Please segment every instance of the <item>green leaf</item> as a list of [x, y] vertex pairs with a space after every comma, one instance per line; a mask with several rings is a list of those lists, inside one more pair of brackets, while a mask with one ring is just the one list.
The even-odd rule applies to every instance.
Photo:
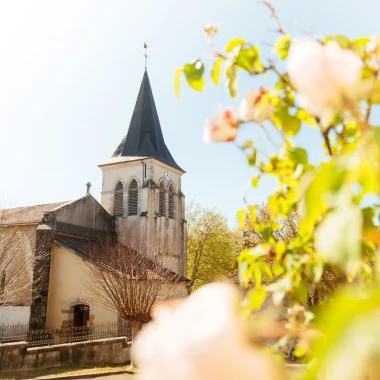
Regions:
[[278, 54], [281, 60], [282, 59], [283, 60], [287, 58], [289, 50], [291, 43], [291, 37], [288, 35], [283, 35], [276, 43], [274, 47], [274, 49]]
[[[380, 288], [359, 287], [355, 288], [349, 287], [334, 297], [334, 302], [329, 303], [322, 309], [323, 313], [319, 315], [317, 328], [320, 332], [321, 337], [315, 341], [311, 355], [313, 359], [313, 365], [308, 366], [303, 379], [343, 379], [348, 380], [368, 378], [371, 368], [370, 363], [377, 364], [378, 356], [380, 349], [380, 333], [378, 316], [380, 309]], [[360, 350], [352, 348], [360, 346]]]
[[320, 164], [319, 171], [306, 173], [299, 183], [298, 191], [301, 196], [300, 221], [300, 234], [310, 234], [314, 229], [315, 225], [321, 216], [324, 214], [328, 207], [327, 200], [334, 188], [339, 188], [342, 183], [342, 175], [339, 175], [332, 162]]
[[253, 177], [251, 181], [253, 187], [256, 188], [257, 188], [259, 183], [260, 178], [258, 175], [257, 177]]
[[275, 113], [272, 119], [276, 127], [281, 128], [287, 136], [292, 136], [296, 135], [299, 131], [301, 127], [301, 120], [289, 114], [289, 109], [286, 107], [284, 107]]
[[304, 165], [308, 164], [308, 156], [306, 150], [302, 148], [298, 147], [294, 147], [289, 150], [289, 158], [298, 164], [302, 164]]
[[267, 226], [265, 226], [262, 230], [262, 237], [264, 241], [268, 241], [270, 237], [270, 228]]
[[[235, 65], [240, 68], [247, 71], [252, 74], [257, 72], [261, 72], [263, 71], [263, 67], [261, 63], [259, 59], [260, 55], [259, 50], [257, 47], [252, 45], [253, 46], [251, 46], [247, 48], [241, 48], [235, 60]], [[259, 65], [255, 65], [256, 61], [260, 62], [260, 64]]]
[[273, 280], [273, 276], [271, 268], [266, 262], [262, 261], [261, 260], [258, 264], [260, 267], [261, 272], [263, 273], [269, 282], [271, 282]]
[[219, 87], [221, 68], [221, 66], [223, 62], [223, 58], [219, 58], [217, 59], [216, 59], [211, 70], [211, 77], [213, 82]]
[[375, 127], [373, 131], [374, 139], [376, 143], [379, 147], [380, 149], [380, 127]]
[[255, 287], [256, 289], [261, 288], [261, 284], [262, 280], [261, 273], [259, 265], [257, 265], [257, 264], [253, 266], [253, 275]]
[[248, 297], [249, 303], [252, 309], [260, 309], [265, 300], [267, 296], [267, 292], [265, 289], [261, 288], [256, 288], [258, 289], [253, 289], [248, 293]]
[[237, 215], [240, 227], [245, 227], [245, 210], [239, 210], [237, 213]]
[[367, 45], [369, 43], [370, 39], [366, 37], [362, 37], [360, 38], [359, 38], [353, 41], [353, 47], [363, 47]]
[[304, 356], [307, 351], [308, 345], [306, 341], [302, 340], [300, 341], [299, 341], [295, 349], [293, 354], [297, 357], [301, 357]]
[[327, 215], [321, 224], [317, 229], [315, 235], [315, 245], [317, 251], [327, 262], [338, 265], [349, 275], [355, 275], [360, 268], [361, 248], [362, 222], [362, 214], [360, 208], [353, 204], [349, 204], [342, 205]]
[[350, 47], [351, 43], [351, 41], [348, 37], [341, 35], [334, 35], [330, 36], [327, 36], [324, 40], [325, 43], [332, 41], [334, 41], [338, 43], [342, 48], [346, 48]]
[[237, 78], [236, 69], [234, 66], [231, 66], [227, 68], [226, 73], [228, 80], [228, 87], [230, 94], [230, 95], [232, 98], [236, 98], [237, 92], [236, 82]]
[[297, 112], [296, 115], [296, 117], [307, 124], [311, 126], [316, 126], [317, 124], [315, 119], [314, 116], [313, 116], [308, 113], [303, 109], [300, 108]]
[[202, 62], [198, 59], [199, 60], [196, 60], [192, 63], [184, 65], [183, 71], [186, 77], [188, 84], [194, 89], [201, 92], [204, 89], [205, 81], [203, 77], [204, 71], [204, 66]]
[[280, 262], [276, 261], [273, 267], [273, 271], [274, 275], [278, 276], [283, 274], [285, 272], [285, 268], [283, 266]]
[[235, 38], [231, 40], [227, 43], [227, 44], [225, 48], [226, 53], [227, 52], [231, 52], [236, 46], [243, 45], [245, 42], [245, 40], [241, 38]]
[[253, 151], [248, 154], [247, 153], [248, 163], [250, 166], [254, 166], [256, 164], [256, 160], [257, 156], [256, 150]]
[[180, 85], [181, 75], [183, 71], [182, 69], [177, 69], [175, 73], [174, 86], [175, 94], [178, 99], [180, 95]]
[[301, 283], [296, 289], [296, 298], [298, 301], [301, 304], [306, 302], [308, 297], [308, 290], [305, 284], [303, 283]]

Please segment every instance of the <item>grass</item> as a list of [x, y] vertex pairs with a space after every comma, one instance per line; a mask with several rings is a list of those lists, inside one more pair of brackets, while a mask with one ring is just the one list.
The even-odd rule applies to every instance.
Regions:
[[135, 368], [130, 370], [129, 365], [114, 365], [83, 363], [76, 364], [71, 364], [64, 366], [38, 370], [20, 371], [12, 371], [0, 373], [0, 380], [12, 379], [17, 380], [34, 378], [43, 380], [44, 378], [48, 378], [53, 376], [58, 378], [61, 377], [75, 375], [86, 375], [104, 373], [116, 371], [120, 371], [131, 372], [135, 373], [136, 372]]

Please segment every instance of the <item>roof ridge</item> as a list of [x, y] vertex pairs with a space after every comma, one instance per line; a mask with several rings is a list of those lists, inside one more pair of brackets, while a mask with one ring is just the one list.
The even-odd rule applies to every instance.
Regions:
[[9, 210], [26, 209], [35, 207], [39, 207], [56, 204], [62, 204], [62, 205], [73, 201], [57, 201], [59, 202], [54, 202], [39, 204], [23, 206], [20, 206], [7, 208], [1, 209], [0, 207], [0, 212], [3, 211]]

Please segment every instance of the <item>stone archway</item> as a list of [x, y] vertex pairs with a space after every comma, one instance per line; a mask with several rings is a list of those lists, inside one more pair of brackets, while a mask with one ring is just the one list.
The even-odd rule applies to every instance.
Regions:
[[62, 322], [62, 328], [68, 327], [72, 327], [89, 326], [93, 324], [95, 319], [94, 310], [94, 304], [86, 298], [79, 297], [81, 298], [72, 298], [67, 300], [64, 304], [62, 308], [63, 319]]

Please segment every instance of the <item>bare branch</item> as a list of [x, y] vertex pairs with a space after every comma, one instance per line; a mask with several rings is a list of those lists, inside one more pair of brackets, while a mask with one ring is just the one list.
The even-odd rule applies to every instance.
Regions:
[[176, 273], [164, 267], [160, 256], [151, 252], [149, 256], [139, 253], [131, 248], [110, 240], [100, 242], [96, 247], [90, 247], [89, 256], [90, 260], [87, 267], [88, 278], [86, 286], [91, 293], [96, 303], [105, 308], [116, 310], [123, 319], [142, 324], [149, 322], [151, 318], [152, 307], [158, 301], [164, 301], [174, 297], [179, 284], [186, 279]]
[[38, 273], [33, 273], [35, 263], [38, 259], [35, 247], [35, 231], [34, 227], [23, 225], [22, 222], [24, 216], [19, 208], [13, 208], [5, 209], [0, 209], [0, 307], [5, 306], [14, 306], [23, 305], [30, 302], [32, 298], [32, 288], [38, 281]]
[[277, 28], [275, 31], [281, 34], [286, 34], [285, 30], [283, 28], [279, 18], [274, 7], [272, 6], [270, 2], [266, 0], [262, 0], [261, 3], [266, 6], [269, 9], [272, 19], [273, 17], [277, 24]]

